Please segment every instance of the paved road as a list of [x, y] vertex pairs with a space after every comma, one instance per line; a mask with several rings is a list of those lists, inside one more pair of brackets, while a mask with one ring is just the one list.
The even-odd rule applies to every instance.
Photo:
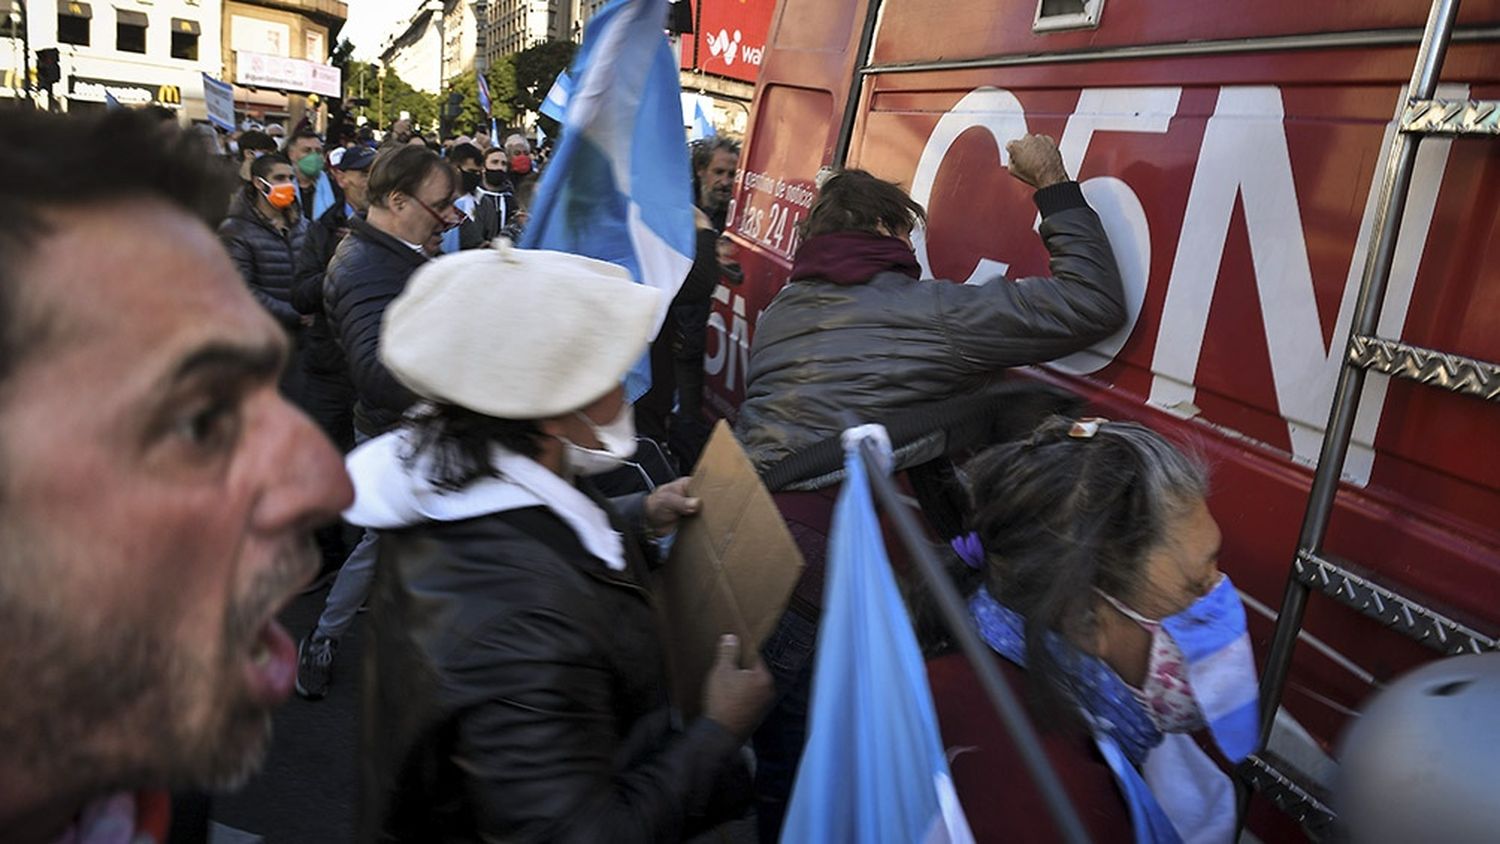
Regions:
[[[272, 746], [264, 769], [240, 793], [216, 799], [212, 818], [221, 825], [260, 836], [268, 844], [322, 844], [353, 841], [357, 741], [359, 710], [359, 672], [366, 615], [360, 615], [341, 644], [335, 665], [332, 688], [325, 699], [312, 703], [295, 696], [277, 712]], [[327, 590], [299, 597], [282, 614], [281, 621], [296, 639], [307, 634], [321, 612]]]

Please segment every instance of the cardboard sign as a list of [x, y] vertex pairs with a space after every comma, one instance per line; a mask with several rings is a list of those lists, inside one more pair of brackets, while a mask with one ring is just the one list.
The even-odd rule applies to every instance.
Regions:
[[658, 571], [659, 589], [668, 632], [667, 645], [673, 700], [689, 718], [701, 710], [703, 682], [715, 660], [719, 636], [730, 633], [738, 635], [744, 655], [755, 654], [775, 627], [800, 576], [804, 561], [787, 527], [760, 478], [724, 421], [719, 422], [693, 474], [688, 494], [702, 500], [700, 515], [683, 522], [667, 563]]

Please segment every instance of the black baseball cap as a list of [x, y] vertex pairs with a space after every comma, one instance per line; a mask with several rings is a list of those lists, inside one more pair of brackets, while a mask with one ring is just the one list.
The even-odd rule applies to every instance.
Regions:
[[341, 170], [347, 171], [352, 170], [368, 170], [376, 157], [376, 151], [362, 144], [345, 150], [336, 167]]

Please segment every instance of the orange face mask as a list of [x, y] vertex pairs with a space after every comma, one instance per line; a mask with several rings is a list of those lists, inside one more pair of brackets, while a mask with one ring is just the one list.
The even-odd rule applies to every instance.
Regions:
[[263, 186], [261, 191], [273, 208], [284, 209], [292, 205], [296, 200], [296, 185], [289, 183], [273, 185], [261, 178], [260, 182]]

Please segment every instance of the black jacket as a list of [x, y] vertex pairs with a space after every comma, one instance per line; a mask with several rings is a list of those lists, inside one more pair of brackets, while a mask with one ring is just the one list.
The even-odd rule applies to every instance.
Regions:
[[333, 334], [324, 311], [323, 283], [326, 271], [337, 248], [348, 231], [349, 223], [345, 203], [338, 203], [310, 225], [296, 262], [294, 287], [291, 292], [291, 303], [299, 314], [313, 316], [313, 323], [306, 333], [305, 363], [308, 369], [326, 375], [348, 377], [347, 361]]
[[479, 193], [476, 199], [472, 217], [463, 221], [460, 228], [460, 249], [468, 249], [484, 247], [506, 230], [516, 209], [516, 201], [512, 190], [508, 185], [500, 189], [488, 189], [488, 193]]
[[[1010, 280], [998, 277], [980, 285], [914, 279], [898, 272], [880, 272], [863, 284], [840, 285], [816, 279], [793, 281], [781, 289], [758, 321], [750, 351], [746, 391], [734, 430], [754, 462], [762, 468], [842, 430], [847, 412], [862, 420], [884, 419], [890, 412], [947, 399], [980, 388], [1010, 367], [1045, 362], [1076, 352], [1116, 332], [1126, 320], [1126, 308], [1121, 278], [1103, 226], [1073, 181], [1040, 190], [1034, 196], [1043, 216], [1040, 233], [1050, 256], [1051, 276]], [[914, 457], [917, 463], [937, 455], [927, 454]]]
[[348, 361], [350, 376], [356, 392], [355, 428], [371, 437], [392, 428], [417, 397], [397, 381], [379, 359], [380, 329], [385, 308], [403, 291], [411, 274], [428, 259], [424, 254], [371, 226], [363, 219], [350, 220], [350, 232], [338, 246], [324, 278], [324, 311]]
[[[737, 755], [738, 740], [713, 721], [700, 718], [681, 730], [673, 729], [667, 704], [664, 656], [640, 546], [627, 540], [628, 570], [615, 572], [587, 552], [571, 529], [547, 508], [532, 507], [455, 522], [429, 523], [381, 534], [381, 554], [371, 595], [372, 645], [366, 652], [359, 842], [651, 842], [680, 840], [727, 818], [749, 792], [748, 773]], [[623, 520], [610, 511], [615, 528], [631, 536]]]
[[240, 193], [231, 204], [230, 214], [219, 226], [218, 233], [230, 256], [255, 297], [283, 326], [294, 330], [299, 324], [299, 314], [290, 302], [296, 259], [302, 246], [307, 227], [304, 220], [297, 218], [285, 235]]

